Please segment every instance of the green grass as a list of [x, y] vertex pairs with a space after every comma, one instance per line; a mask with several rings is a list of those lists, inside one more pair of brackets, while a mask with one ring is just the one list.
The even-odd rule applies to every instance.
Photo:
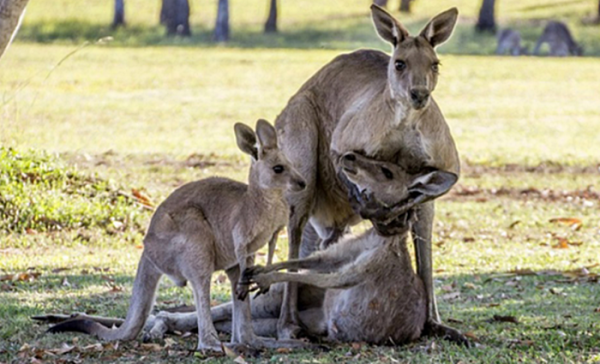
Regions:
[[[193, 35], [190, 39], [166, 39], [162, 28], [158, 25], [159, 1], [130, 0], [126, 4], [127, 29], [110, 30], [113, 3], [102, 0], [84, 1], [59, 1], [55, 0], [31, 5], [18, 39], [26, 42], [61, 43], [79, 43], [85, 40], [93, 41], [108, 35], [113, 36], [115, 46], [171, 46], [213, 47], [212, 32], [216, 15], [216, 3], [212, 1], [195, 1], [191, 3], [192, 7], [191, 23]], [[377, 38], [373, 36], [367, 0], [350, 0], [339, 4], [309, 0], [298, 0], [280, 3], [279, 33], [275, 35], [264, 35], [261, 30], [266, 17], [268, 0], [230, 0], [232, 38], [229, 47], [254, 48], [302, 48], [351, 49], [361, 47], [383, 47]], [[600, 46], [597, 40], [600, 35], [600, 26], [588, 22], [595, 14], [597, 4], [588, 0], [550, 0], [540, 4], [534, 0], [505, 0], [497, 4], [497, 23], [500, 28], [511, 27], [521, 31], [525, 42], [532, 49], [543, 28], [546, 19], [558, 19], [566, 22], [571, 28], [576, 39], [584, 45], [586, 55], [600, 55]], [[414, 1], [412, 14], [398, 14], [396, 1], [390, 1], [390, 8], [412, 32], [418, 32], [427, 20], [442, 10], [452, 6], [458, 7], [461, 17], [454, 37], [441, 51], [445, 53], [464, 54], [492, 54], [496, 44], [494, 36], [475, 34], [473, 30], [481, 1], [469, 0], [450, 1]]]
[[[138, 188], [156, 204], [184, 182], [218, 174], [245, 181], [249, 160], [236, 148], [231, 126], [238, 121], [250, 123], [261, 117], [272, 121], [304, 81], [337, 54], [359, 47], [387, 48], [373, 32], [364, 0], [346, 1], [343, 6], [305, 0], [282, 2], [281, 35], [261, 35], [267, 1], [231, 1], [233, 41], [225, 46], [214, 46], [209, 39], [215, 10], [214, 1], [193, 2], [193, 39], [165, 39], [156, 22], [159, 2], [127, 1], [129, 28], [112, 33], [108, 28], [111, 14], [110, 1], [32, 1], [21, 34], [0, 62], [0, 274], [7, 275], [0, 285], [0, 362], [30, 362], [34, 356], [43, 361], [81, 360], [85, 362], [196, 361], [205, 359], [192, 353], [197, 337], [170, 337], [176, 344], [156, 352], [136, 342], [90, 348], [95, 339], [77, 335], [44, 335], [45, 326], [33, 323], [28, 317], [39, 313], [83, 311], [103, 315], [125, 316], [144, 231], [152, 213], [127, 196]], [[600, 92], [600, 64], [593, 58], [552, 59], [481, 56], [494, 51], [494, 37], [474, 34], [472, 28], [480, 1], [455, 1], [461, 12], [460, 26], [450, 42], [441, 47], [442, 74], [434, 96], [447, 117], [465, 167], [459, 185], [437, 204], [434, 244], [436, 287], [442, 317], [473, 338], [476, 347], [464, 348], [430, 337], [404, 347], [338, 346], [327, 352], [262, 353], [254, 362], [471, 363], [592, 363], [600, 361], [598, 264], [600, 247], [599, 147], [600, 113], [596, 99]], [[534, 42], [546, 17], [565, 19], [590, 54], [600, 55], [600, 27], [581, 24], [594, 10], [593, 2], [553, 0], [540, 5], [528, 0], [498, 2], [499, 24], [521, 28], [527, 41]], [[415, 32], [430, 16], [452, 4], [438, 0], [414, 2], [414, 14], [401, 18]], [[159, 309], [191, 302], [191, 292], [164, 281], [157, 299]], [[230, 290], [216, 272], [213, 287], [214, 302], [225, 302]], [[580, 229], [549, 221], [563, 216], [581, 220]], [[110, 44], [93, 44], [76, 50], [85, 41], [93, 42], [109, 34], [116, 39]], [[78, 348], [63, 355], [43, 352], [61, 347], [65, 342]], [[519, 324], [490, 321], [494, 315], [514, 315]], [[279, 240], [277, 259], [286, 257], [286, 238]], [[19, 201], [18, 208], [6, 209], [7, 201]]]

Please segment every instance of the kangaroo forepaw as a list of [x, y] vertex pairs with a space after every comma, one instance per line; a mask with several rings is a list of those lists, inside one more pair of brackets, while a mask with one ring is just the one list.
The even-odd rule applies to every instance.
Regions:
[[443, 338], [444, 339], [470, 348], [470, 343], [466, 336], [462, 334], [459, 330], [453, 328], [434, 321], [428, 321], [425, 326], [424, 334]]
[[241, 285], [242, 284], [248, 285], [252, 283], [253, 283], [253, 279], [256, 275], [260, 274], [265, 273], [265, 267], [260, 265], [255, 265], [245, 269], [240, 280]]

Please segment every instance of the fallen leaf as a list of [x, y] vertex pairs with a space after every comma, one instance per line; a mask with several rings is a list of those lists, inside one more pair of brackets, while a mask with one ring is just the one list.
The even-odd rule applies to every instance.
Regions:
[[53, 273], [58, 273], [63, 271], [67, 271], [71, 269], [72, 268], [63, 267], [59, 267], [61, 268], [56, 268], [50, 271]]
[[548, 221], [551, 223], [555, 223], [562, 224], [570, 226], [573, 230], [577, 230], [580, 229], [583, 224], [581, 220], [577, 218], [569, 217], [563, 217], [559, 218], [553, 218]]
[[441, 296], [442, 300], [453, 300], [461, 296], [459, 291], [455, 291]]
[[480, 287], [470, 282], [467, 282], [462, 285], [466, 288], [471, 289], [476, 289]]
[[514, 269], [508, 272], [511, 273], [518, 275], [522, 275], [526, 276], [533, 275], [537, 275], [537, 272], [534, 271], [530, 269]]
[[165, 346], [164, 344], [164, 349], [168, 349], [176, 345], [176, 341], [170, 338], [165, 338], [164, 340]]
[[464, 336], [475, 341], [479, 341], [479, 338], [472, 332], [467, 332], [463, 334], [465, 335]]
[[154, 343], [142, 343], [140, 347], [142, 349], [148, 351], [161, 351], [162, 349], [161, 345]]
[[464, 322], [461, 320], [456, 319], [452, 318], [448, 318], [447, 321], [451, 323], [463, 324]]
[[596, 313], [600, 313], [600, 307], [598, 307], [594, 309], [595, 314]]
[[278, 348], [276, 351], [277, 353], [282, 354], [287, 354], [291, 353], [291, 349], [289, 348]]
[[519, 220], [517, 220], [513, 222], [509, 225], [508, 229], [512, 229], [516, 226], [522, 222]]
[[492, 319], [491, 318], [491, 322], [505, 322], [517, 324], [519, 323], [518, 319], [514, 316], [510, 316], [494, 315]]
[[148, 207], [153, 208], [154, 206], [150, 199], [139, 190], [134, 188], [132, 188], [132, 194], [139, 202]]
[[27, 235], [35, 235], [39, 233], [34, 229], [30, 228], [26, 228], [25, 231]]
[[72, 346], [65, 343], [63, 343], [61, 348], [59, 349], [54, 349], [48, 350], [54, 354], [59, 355], [63, 355], [72, 351], [75, 349], [75, 346]]
[[240, 357], [232, 350], [228, 347], [222, 343], [221, 342], [221, 347], [224, 354], [228, 357], [235, 360]]
[[101, 343], [95, 343], [97, 344], [92, 344], [85, 346], [80, 349], [82, 351], [102, 351], [103, 349], [103, 347]]
[[558, 242], [557, 244], [552, 246], [554, 249], [568, 249], [569, 247], [569, 243], [567, 239], [565, 238], [558, 238]]
[[0, 281], [32, 281], [41, 275], [41, 273], [37, 272], [20, 272], [22, 273], [10, 274], [0, 276]]
[[362, 344], [358, 342], [353, 342], [351, 345], [352, 349], [354, 349], [356, 351], [360, 350], [362, 346]]
[[115, 285], [111, 285], [111, 288], [109, 292], [111, 293], [122, 292], [123, 290], [123, 288], [119, 286]]

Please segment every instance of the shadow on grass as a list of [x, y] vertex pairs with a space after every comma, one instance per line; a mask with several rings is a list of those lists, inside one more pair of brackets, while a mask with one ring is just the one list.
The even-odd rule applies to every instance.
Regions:
[[[470, 335], [471, 339], [483, 345], [473, 352], [505, 350], [524, 353], [541, 350], [546, 354], [558, 354], [562, 352], [581, 353], [589, 352], [600, 345], [598, 314], [595, 310], [600, 300], [600, 286], [594, 280], [575, 282], [567, 281], [560, 275], [541, 273], [522, 276], [499, 274], [461, 275], [439, 277], [438, 294], [441, 314], [445, 321]], [[3, 326], [0, 330], [0, 337], [18, 346], [41, 335], [48, 326], [34, 324], [29, 317], [36, 314], [83, 312], [105, 316], [123, 317], [128, 305], [133, 277], [128, 275], [110, 275], [114, 281], [107, 282], [106, 276], [99, 273], [82, 275], [74, 274], [48, 274], [31, 283], [20, 282], [16, 284], [14, 292], [4, 292], [0, 295], [3, 301], [0, 313]], [[162, 308], [185, 294], [189, 302], [190, 292], [174, 288], [160, 288], [158, 306]], [[84, 290], [97, 285], [107, 285], [106, 293], [86, 294]], [[34, 296], [38, 293], [42, 293], [49, 298], [28, 302], [27, 295]], [[514, 317], [516, 322], [508, 322], [494, 318], [494, 316]], [[127, 288], [122, 291], [111, 290], [112, 285]]]

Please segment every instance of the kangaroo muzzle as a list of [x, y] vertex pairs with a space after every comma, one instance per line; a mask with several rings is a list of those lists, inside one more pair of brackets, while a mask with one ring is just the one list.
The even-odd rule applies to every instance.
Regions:
[[410, 90], [410, 95], [411, 103], [414, 109], [420, 109], [424, 108], [427, 104], [429, 100], [430, 96], [430, 92], [428, 89], [422, 88], [414, 88]]

